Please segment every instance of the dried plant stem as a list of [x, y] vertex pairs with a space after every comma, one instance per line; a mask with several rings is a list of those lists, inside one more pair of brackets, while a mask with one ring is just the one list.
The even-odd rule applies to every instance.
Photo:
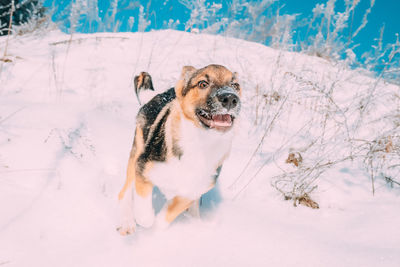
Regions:
[[[11, 0], [11, 9], [9, 21], [8, 32], [4, 50], [3, 57], [5, 59], [7, 55], [8, 48], [10, 35], [11, 35], [11, 31], [13, 20], [12, 20], [15, 7], [14, 2], [14, 0]], [[0, 77], [3, 69], [3, 67], [4, 61], [0, 61], [1, 62], [0, 67]]]
[[373, 161], [372, 157], [371, 159], [370, 157], [370, 171], [371, 179], [372, 193], [374, 196], [375, 192], [374, 177]]
[[260, 99], [260, 91], [258, 83], [256, 86], [256, 98], [255, 96], [256, 100], [255, 113], [255, 118], [254, 123], [255, 127], [258, 123], [259, 111], [260, 102], [259, 97]]
[[24, 107], [21, 108], [13, 112], [6, 117], [1, 120], [0, 119], [0, 124], [9, 119], [16, 114], [26, 108]]
[[269, 125], [265, 128], [264, 133], [261, 139], [256, 148], [247, 162], [245, 166], [242, 171], [232, 184], [227, 188], [231, 189], [235, 185], [246, 171], [250, 165], [250, 164], [261, 147], [264, 142], [264, 140], [272, 127], [275, 121], [279, 115], [283, 108], [288, 98], [289, 97], [285, 97], [285, 98], [281, 105], [279, 109], [275, 114]]
[[72, 28], [69, 40], [67, 42], [67, 48], [63, 64], [62, 72], [61, 77], [61, 83], [59, 87], [57, 85], [56, 87], [58, 91], [58, 97], [61, 97], [63, 89], [62, 87], [64, 82], [65, 71], [66, 67], [67, 60], [69, 53], [71, 45], [73, 40], [73, 36], [74, 32]]
[[72, 38], [70, 38], [67, 40], [59, 41], [50, 43], [50, 45], [56, 46], [54, 45], [64, 44], [75, 43], [75, 42], [79, 43], [83, 41], [89, 40], [93, 40], [93, 39], [97, 40], [106, 39], [117, 39], [126, 40], [130, 39], [128, 37], [108, 36], [97, 36], [93, 37], [88, 37], [80, 38], [76, 38], [72, 40]]

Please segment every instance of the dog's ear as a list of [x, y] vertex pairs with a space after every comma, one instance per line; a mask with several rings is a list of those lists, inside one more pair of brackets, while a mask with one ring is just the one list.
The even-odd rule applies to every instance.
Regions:
[[192, 75], [196, 72], [196, 68], [195, 68], [192, 66], [184, 66], [181, 73], [181, 79], [182, 79], [186, 82], [188, 82]]
[[182, 96], [183, 96], [184, 92], [185, 87], [186, 88], [189, 81], [192, 76], [197, 70], [197, 69], [192, 66], [184, 66], [182, 70], [180, 78], [175, 88], [175, 91], [178, 98]]

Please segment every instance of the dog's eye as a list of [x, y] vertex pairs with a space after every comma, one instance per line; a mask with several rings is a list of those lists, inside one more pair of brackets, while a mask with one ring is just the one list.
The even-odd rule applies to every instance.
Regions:
[[208, 87], [209, 84], [205, 81], [201, 80], [203, 81], [199, 81], [198, 83], [198, 87], [201, 89], [205, 89], [204, 88]]

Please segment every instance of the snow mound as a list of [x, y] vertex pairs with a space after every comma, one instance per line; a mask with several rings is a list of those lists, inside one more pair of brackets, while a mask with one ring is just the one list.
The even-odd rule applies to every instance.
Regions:
[[[1, 62], [0, 91], [0, 265], [11, 266], [400, 266], [400, 216], [397, 210], [400, 204], [400, 190], [388, 187], [382, 179], [375, 182], [375, 197], [371, 192], [371, 182], [365, 170], [357, 163], [345, 162], [326, 167], [318, 177], [318, 188], [312, 191], [312, 198], [319, 203], [320, 209], [314, 210], [283, 201], [282, 195], [273, 186], [282, 173], [295, 173], [296, 167], [284, 163], [289, 151], [301, 151], [306, 166], [321, 157], [320, 165], [335, 161], [350, 148], [338, 146], [347, 138], [364, 140], [377, 131], [391, 130], [390, 122], [378, 119], [393, 113], [392, 106], [397, 103], [391, 92], [400, 92], [398, 87], [365, 76], [320, 58], [275, 50], [262, 45], [225, 37], [165, 30], [147, 33], [89, 34], [66, 35], [56, 31], [41, 35], [13, 36], [8, 42], [8, 57], [12, 62]], [[142, 70], [151, 73], [157, 93], [174, 86], [184, 65], [202, 67], [213, 62], [238, 72], [244, 92], [241, 126], [235, 140], [232, 153], [222, 170], [217, 189], [204, 196], [201, 221], [181, 216], [166, 232], [140, 229], [132, 236], [122, 237], [115, 231], [117, 195], [124, 182], [127, 162], [134, 134], [135, 116], [139, 108], [132, 84], [132, 78]], [[322, 150], [315, 149], [310, 143], [311, 137], [320, 135], [320, 128], [311, 126], [323, 124], [325, 114], [332, 114], [333, 120], [326, 123], [324, 140], [339, 136], [338, 140], [323, 143]], [[358, 124], [359, 99], [363, 99], [367, 123]], [[379, 102], [368, 101], [368, 94], [380, 94]], [[317, 113], [331, 106], [330, 98], [337, 108], [326, 113]], [[0, 39], [0, 52], [6, 45], [6, 36]], [[342, 135], [338, 126], [349, 127]], [[154, 198], [160, 198], [160, 193], [155, 192]], [[330, 157], [321, 156], [329, 151]]]

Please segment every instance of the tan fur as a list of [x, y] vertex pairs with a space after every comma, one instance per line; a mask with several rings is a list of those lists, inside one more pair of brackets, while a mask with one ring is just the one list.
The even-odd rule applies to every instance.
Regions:
[[151, 162], [147, 162], [144, 167], [144, 169], [142, 175], [140, 175], [137, 171], [135, 174], [135, 189], [137, 194], [142, 197], [146, 197], [150, 194], [152, 193], [153, 188], [153, 184], [147, 179], [146, 178], [148, 171], [153, 167], [153, 163]]
[[141, 72], [137, 78], [137, 87], [140, 88], [142, 86], [144, 78], [143, 77], [145, 73], [143, 72]]
[[183, 98], [180, 99], [180, 103], [182, 108], [183, 113], [186, 118], [187, 119], [192, 121], [197, 127], [201, 127], [201, 126], [198, 120], [196, 119], [195, 110], [193, 107], [197, 106], [200, 104], [205, 103], [206, 100], [209, 92], [209, 90], [190, 90], [187, 95]]
[[135, 134], [134, 144], [133, 145], [128, 163], [127, 174], [127, 178], [125, 183], [118, 197], [120, 201], [123, 198], [126, 191], [132, 184], [135, 178], [136, 174], [136, 163], [138, 158], [143, 151], [144, 147], [143, 134], [143, 132], [141, 128], [137, 126]]
[[179, 215], [184, 211], [187, 210], [192, 204], [193, 202], [194, 201], [189, 199], [177, 196], [178, 197], [173, 198], [172, 202], [169, 205], [167, 209], [166, 216], [165, 218], [168, 223], [170, 223]]
[[136, 192], [139, 196], [146, 197], [150, 194], [152, 193], [153, 188], [153, 184], [142, 176], [137, 175], [135, 181], [135, 188]]

